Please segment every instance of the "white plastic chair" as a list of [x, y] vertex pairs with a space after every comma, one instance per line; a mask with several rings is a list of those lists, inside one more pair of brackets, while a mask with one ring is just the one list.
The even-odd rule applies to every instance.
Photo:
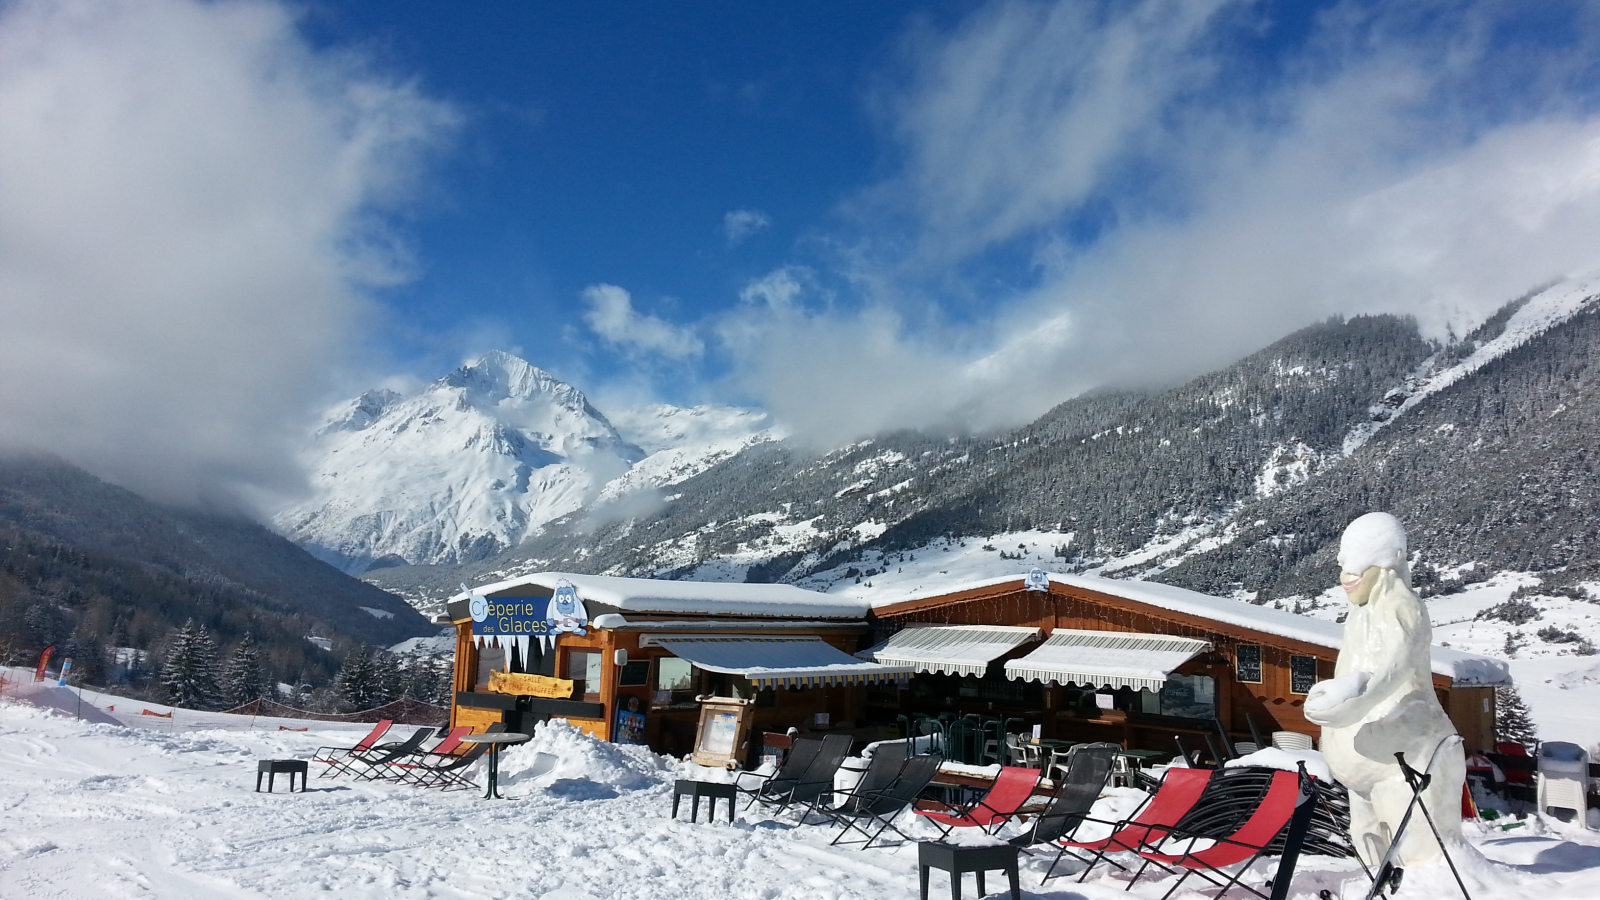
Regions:
[[1586, 799], [1589, 779], [1588, 772], [1588, 754], [1581, 746], [1567, 742], [1554, 741], [1540, 744], [1538, 758], [1538, 806], [1540, 810], [1563, 821], [1570, 821], [1575, 818], [1587, 828]]
[[1298, 733], [1286, 731], [1277, 731], [1272, 734], [1272, 745], [1280, 750], [1303, 751], [1309, 751], [1314, 749], [1313, 740], [1310, 736]]

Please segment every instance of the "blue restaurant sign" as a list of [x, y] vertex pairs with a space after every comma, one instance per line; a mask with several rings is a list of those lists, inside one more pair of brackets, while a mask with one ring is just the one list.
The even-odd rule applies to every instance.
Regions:
[[472, 631], [475, 636], [521, 639], [538, 639], [542, 646], [548, 647], [560, 633], [569, 632], [583, 635], [588, 622], [586, 610], [573, 585], [562, 580], [551, 595], [489, 598], [470, 592], [469, 610], [473, 624]]

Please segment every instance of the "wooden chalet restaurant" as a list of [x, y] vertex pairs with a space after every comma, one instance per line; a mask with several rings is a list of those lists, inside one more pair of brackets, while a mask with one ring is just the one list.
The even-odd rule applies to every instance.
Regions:
[[[681, 582], [544, 572], [490, 585], [451, 599], [448, 618], [457, 629], [453, 725], [485, 726], [500, 721], [516, 732], [545, 717], [563, 717], [600, 739], [648, 744], [655, 751], [682, 756], [698, 749], [706, 711], [721, 704], [739, 712], [729, 759], [748, 765], [760, 755], [762, 733], [845, 731], [867, 741], [935, 731], [972, 740], [977, 754], [1001, 732], [1037, 735], [1044, 741], [1112, 741], [1126, 749], [1176, 753], [1175, 738], [1200, 752], [1223, 732], [1237, 742], [1276, 732], [1321, 735], [1301, 712], [1305, 695], [1317, 681], [1331, 677], [1343, 626], [1160, 584], [1036, 572], [904, 596], [865, 599], [822, 594], [784, 585]], [[1510, 680], [1503, 662], [1436, 646], [1433, 652], [1434, 687], [1471, 753], [1493, 746], [1494, 686]], [[555, 601], [562, 592], [581, 601], [581, 631], [556, 631]]]

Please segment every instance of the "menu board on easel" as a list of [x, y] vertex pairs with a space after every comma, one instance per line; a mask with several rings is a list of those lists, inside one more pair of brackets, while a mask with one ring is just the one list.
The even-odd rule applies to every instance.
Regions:
[[709, 767], [736, 768], [747, 741], [750, 724], [749, 707], [751, 701], [734, 698], [706, 697], [701, 700], [701, 714], [692, 759], [696, 764]]

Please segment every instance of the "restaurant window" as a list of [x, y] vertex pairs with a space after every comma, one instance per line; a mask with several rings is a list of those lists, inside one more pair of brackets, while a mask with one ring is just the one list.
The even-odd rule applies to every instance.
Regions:
[[694, 694], [693, 668], [689, 661], [681, 658], [668, 656], [659, 658], [656, 662], [656, 676], [653, 694], [653, 702], [659, 706], [671, 705], [676, 702], [692, 701]]
[[1291, 655], [1291, 694], [1307, 694], [1318, 680], [1317, 671], [1317, 658], [1312, 656]]
[[599, 651], [573, 650], [568, 652], [566, 678], [575, 682], [574, 697], [580, 696], [589, 701], [599, 701], [601, 692], [602, 655]]
[[1216, 694], [1214, 678], [1204, 675], [1188, 675], [1168, 674], [1165, 687], [1159, 693], [1160, 715], [1209, 720], [1216, 716]]
[[1243, 683], [1262, 683], [1262, 661], [1261, 646], [1257, 645], [1240, 644], [1236, 648], [1236, 681]]

